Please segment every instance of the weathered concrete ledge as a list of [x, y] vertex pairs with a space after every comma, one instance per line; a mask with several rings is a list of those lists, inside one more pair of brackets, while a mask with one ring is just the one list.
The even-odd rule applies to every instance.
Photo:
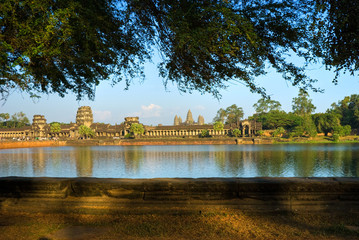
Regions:
[[5, 177], [0, 179], [0, 213], [23, 212], [62, 213], [78, 213], [105, 214], [129, 213], [133, 214], [148, 213], [182, 213], [189, 212], [210, 211], [227, 208], [249, 211], [340, 211], [359, 214], [359, 178], [219, 178], [197, 179], [107, 179], [85, 178], [35, 178]]

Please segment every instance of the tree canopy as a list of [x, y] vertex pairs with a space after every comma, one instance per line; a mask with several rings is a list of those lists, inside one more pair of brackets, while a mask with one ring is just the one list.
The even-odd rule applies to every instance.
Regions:
[[342, 100], [337, 103], [332, 103], [332, 109], [328, 111], [338, 115], [339, 115], [340, 120], [342, 125], [349, 125], [353, 128], [359, 128], [359, 96], [358, 94], [354, 94], [350, 96], [347, 96]]
[[19, 113], [14, 113], [11, 117], [9, 113], [0, 113], [0, 128], [20, 128], [26, 126], [30, 124], [30, 122], [25, 113], [21, 112], [17, 112]]
[[312, 118], [317, 129], [317, 132], [322, 133], [323, 133], [326, 135], [328, 135], [328, 133], [333, 133], [334, 129], [337, 127], [341, 126], [340, 121], [340, 114], [336, 114], [332, 112], [333, 113], [317, 113], [312, 115]]
[[50, 123], [50, 131], [53, 133], [57, 133], [61, 132], [61, 124], [57, 122], [54, 122]]
[[257, 114], [266, 113], [271, 112], [269, 111], [279, 110], [277, 111], [281, 110], [281, 106], [280, 102], [270, 99], [266, 98], [262, 98], [258, 100], [258, 102], [253, 105]]
[[236, 104], [234, 104], [224, 109], [220, 108], [217, 112], [217, 114], [213, 120], [213, 122], [219, 122], [227, 124], [238, 123], [236, 122], [243, 118], [244, 114], [243, 109], [242, 107], [238, 107]]
[[218, 121], [213, 124], [213, 128], [215, 131], [219, 131], [223, 130], [224, 126], [224, 124], [222, 122]]
[[309, 97], [309, 94], [305, 91], [301, 89], [299, 92], [298, 97], [293, 98], [292, 102], [293, 104], [292, 105], [293, 113], [294, 113], [300, 116], [306, 116], [311, 114], [316, 108]]
[[10, 117], [9, 113], [0, 113], [0, 120], [1, 122], [6, 121], [10, 118]]
[[[70, 91], [75, 93], [79, 100], [85, 96], [94, 99], [95, 88], [101, 81], [111, 79], [115, 83], [124, 79], [128, 87], [135, 76], [143, 78], [143, 63], [152, 57], [153, 50], [157, 49], [161, 58], [159, 65], [159, 72], [166, 82], [175, 82], [181, 91], [190, 91], [197, 90], [202, 93], [208, 92], [218, 97], [221, 89], [226, 87], [230, 81], [242, 83], [252, 91], [265, 95], [265, 90], [253, 81], [257, 76], [265, 74], [266, 67], [272, 67], [293, 85], [305, 89], [321, 90], [312, 84], [316, 81], [305, 74], [306, 64], [312, 62], [320, 62], [338, 73], [342, 70], [354, 73], [359, 69], [359, 31], [357, 27], [359, 22], [359, 5], [350, 0], [255, 0], [251, 1], [235, 0], [230, 1], [214, 0], [63, 0], [6, 0], [1, 3], [0, 16], [0, 93], [4, 97], [15, 88], [33, 94], [38, 92], [57, 93], [62, 96]], [[304, 66], [293, 63], [287, 55], [297, 56], [305, 60]]]
[[137, 73], [142, 73], [138, 64], [148, 55], [143, 47], [143, 40], [135, 36], [134, 30], [130, 23], [129, 16], [120, 10], [119, 1], [105, 0], [88, 0], [84, 1], [66, 0], [53, 1], [29, 0], [7, 0], [1, 2], [0, 18], [0, 93], [5, 94], [15, 87], [31, 93], [42, 92], [54, 92], [62, 96], [69, 91], [75, 92], [80, 100], [85, 94], [92, 100], [94, 96], [94, 88], [102, 80], [108, 79], [111, 74], [115, 74], [115, 81], [119, 80], [124, 74], [128, 75], [127, 82]]
[[258, 122], [262, 122], [262, 125], [263, 129], [276, 129], [280, 127], [282, 127], [286, 129], [292, 129], [297, 126], [301, 124], [303, 120], [302, 118], [292, 113], [287, 113], [284, 111], [274, 110], [267, 113], [256, 114], [249, 118], [255, 120]]
[[95, 136], [95, 132], [90, 128], [84, 125], [80, 125], [78, 129], [79, 134], [81, 137], [88, 138]]
[[143, 134], [145, 130], [142, 124], [137, 123], [133, 123], [132, 125], [131, 123], [130, 132], [132, 133], [136, 136], [137, 135], [141, 135]]

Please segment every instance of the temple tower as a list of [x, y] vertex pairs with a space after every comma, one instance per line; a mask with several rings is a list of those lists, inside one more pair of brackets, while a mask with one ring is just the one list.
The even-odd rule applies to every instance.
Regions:
[[178, 118], [179, 125], [183, 124], [182, 123], [182, 119], [183, 118], [179, 117]]
[[194, 122], [191, 111], [189, 110], [187, 114], [187, 115], [186, 119], [185, 124], [190, 125], [192, 125]]
[[179, 120], [177, 115], [175, 115], [174, 122], [174, 126], [178, 126], [179, 124]]
[[198, 120], [197, 124], [200, 125], [204, 125], [204, 117], [201, 115], [198, 116]]
[[93, 116], [91, 108], [88, 106], [81, 106], [83, 107], [79, 107], [76, 116], [76, 124], [80, 126], [80, 125], [84, 125], [88, 127], [89, 127], [92, 125], [93, 121]]
[[44, 116], [45, 115], [34, 115], [33, 118], [32, 128], [34, 132], [34, 137], [44, 137], [46, 135], [45, 132], [45, 128], [47, 125], [46, 120]]

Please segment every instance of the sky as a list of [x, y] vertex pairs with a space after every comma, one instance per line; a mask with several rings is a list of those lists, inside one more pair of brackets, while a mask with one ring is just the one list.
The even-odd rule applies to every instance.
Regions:
[[[261, 95], [250, 92], [248, 88], [239, 83], [230, 82], [228, 88], [220, 91], [222, 98], [217, 100], [210, 94], [201, 95], [199, 92], [183, 93], [178, 90], [176, 85], [168, 83], [167, 88], [163, 85], [163, 79], [160, 77], [155, 63], [146, 63], [145, 68], [146, 79], [142, 82], [135, 79], [129, 89], [125, 90], [125, 83], [121, 82], [112, 87], [109, 81], [102, 82], [96, 89], [96, 96], [94, 102], [87, 99], [77, 101], [75, 95], [71, 93], [62, 98], [56, 94], [42, 95], [40, 99], [33, 101], [27, 93], [16, 92], [12, 93], [5, 102], [0, 102], [0, 113], [7, 113], [12, 114], [23, 111], [32, 123], [33, 115], [39, 114], [44, 115], [48, 124], [55, 121], [67, 123], [75, 122], [77, 109], [81, 106], [91, 106], [95, 122], [100, 122], [114, 124], [120, 124], [127, 116], [138, 116], [143, 124], [155, 126], [159, 124], [172, 125], [176, 114], [184, 120], [186, 119], [187, 111], [191, 110], [194, 120], [197, 121], [198, 115], [202, 115], [206, 123], [211, 123], [219, 108], [225, 108], [233, 104], [243, 108], [245, 119], [255, 113], [253, 106], [261, 97]], [[335, 73], [325, 70], [324, 66], [316, 65], [310, 67], [306, 74], [318, 80], [315, 86], [325, 90], [324, 94], [309, 91], [310, 97], [316, 108], [315, 112], [325, 112], [331, 104], [353, 94], [359, 94], [359, 78], [348, 74], [340, 75], [338, 86], [331, 83]], [[298, 95], [299, 89], [290, 85], [273, 69], [267, 69], [267, 75], [256, 78], [256, 83], [265, 88], [272, 99], [280, 102], [283, 110], [288, 112], [292, 110], [292, 99]]]

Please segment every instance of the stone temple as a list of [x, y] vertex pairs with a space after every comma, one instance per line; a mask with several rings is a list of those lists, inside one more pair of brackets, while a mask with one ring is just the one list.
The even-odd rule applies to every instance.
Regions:
[[182, 122], [182, 119], [176, 115], [175, 114], [174, 122], [174, 126], [185, 125], [204, 125], [204, 120], [203, 116], [199, 115], [198, 117], [198, 121], [196, 122], [194, 122], [193, 117], [191, 110], [188, 110], [186, 120], [185, 122]]
[[88, 106], [83, 106], [79, 108], [78, 109], [76, 116], [76, 124], [79, 125], [84, 125], [88, 127], [90, 127], [93, 123], [93, 118], [92, 109]]
[[[135, 123], [140, 124], [139, 117], [126, 117], [122, 123], [114, 125], [99, 123], [94, 123], [92, 111], [89, 106], [83, 106], [78, 109], [76, 116], [76, 123], [60, 124], [61, 131], [57, 132], [51, 132], [51, 128], [44, 115], [34, 115], [32, 125], [21, 128], [6, 128], [0, 129], [0, 139], [45, 139], [49, 138], [72, 139], [76, 139], [80, 137], [79, 130], [80, 125], [84, 125], [90, 128], [94, 131], [95, 135], [94, 137], [99, 139], [104, 138], [123, 138], [126, 134], [130, 133], [130, 126]], [[262, 125], [252, 120], [245, 120], [229, 125], [224, 125], [223, 130], [215, 131], [212, 124], [205, 124], [203, 116], [199, 115], [196, 122], [195, 122], [191, 111], [189, 110], [187, 114], [185, 122], [182, 122], [182, 118], [177, 115], [174, 118], [174, 124], [169, 126], [164, 126], [160, 125], [156, 126], [147, 126], [142, 124], [144, 127], [145, 131], [142, 137], [147, 138], [187, 137], [196, 137], [200, 136], [203, 130], [208, 130], [210, 135], [215, 136], [224, 136], [229, 135], [233, 129], [240, 129], [242, 132], [242, 136], [253, 136], [257, 131], [262, 129]]]

